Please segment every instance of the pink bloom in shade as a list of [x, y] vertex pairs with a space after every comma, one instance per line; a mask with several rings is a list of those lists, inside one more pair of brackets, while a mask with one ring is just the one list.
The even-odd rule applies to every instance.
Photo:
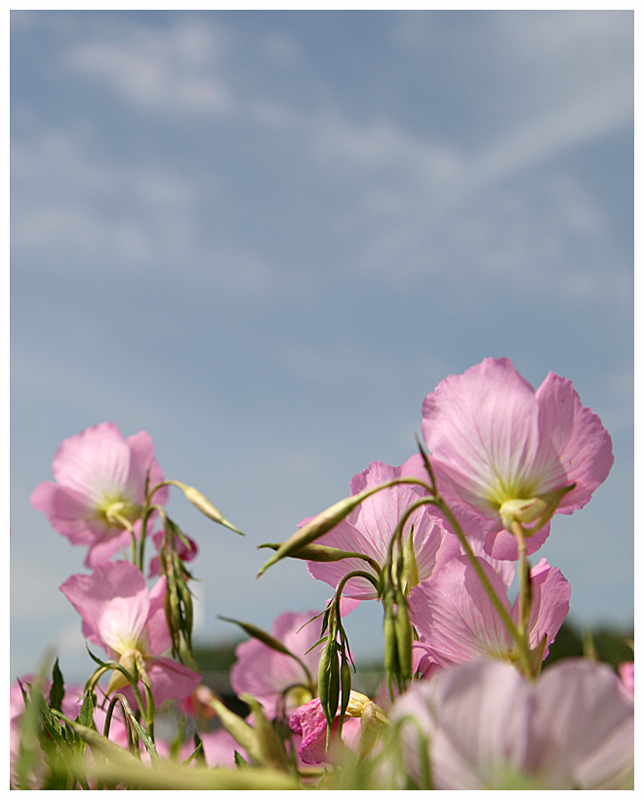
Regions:
[[270, 719], [278, 716], [281, 708], [288, 713], [314, 696], [309, 688], [312, 678], [315, 688], [319, 659], [318, 648], [307, 653], [319, 640], [321, 633], [321, 616], [306, 624], [320, 612], [311, 611], [305, 614], [286, 612], [277, 617], [272, 626], [271, 635], [283, 644], [306, 665], [310, 674], [310, 678], [298, 661], [269, 647], [257, 639], [251, 639], [239, 645], [236, 649], [237, 660], [230, 671], [230, 684], [238, 695], [249, 694], [261, 703], [265, 713]]
[[[198, 548], [196, 543], [190, 537], [186, 536], [189, 546], [186, 546], [181, 540], [177, 539], [177, 554], [182, 561], [188, 562], [193, 560], [198, 553]], [[159, 556], [155, 556], [150, 560], [150, 564], [148, 577], [151, 578], [160, 574]], [[153, 535], [153, 540], [158, 552], [160, 552], [163, 541], [164, 534], [161, 530]]]
[[[172, 644], [166, 620], [164, 606], [166, 583], [164, 578], [160, 579], [150, 592], [139, 569], [127, 561], [116, 561], [97, 567], [91, 575], [73, 575], [60, 588], [83, 618], [83, 635], [93, 643], [103, 647], [111, 660], [118, 661], [131, 672], [135, 661], [142, 661], [150, 680], [156, 705], [170, 698], [182, 699], [192, 692], [201, 679], [195, 672], [162, 655]], [[128, 696], [129, 687], [122, 692]]]
[[[389, 543], [400, 518], [409, 505], [427, 495], [420, 486], [401, 484], [380, 491], [365, 500], [345, 519], [315, 543], [368, 555], [382, 567], [386, 561]], [[425, 505], [413, 513], [405, 528], [404, 537], [408, 537], [412, 524], [414, 552], [420, 581], [427, 579], [438, 566], [461, 552], [455, 537], [448, 534], [441, 517]], [[376, 571], [364, 559], [348, 558], [335, 562], [308, 562], [310, 575], [335, 587], [343, 576], [357, 570], [373, 574], [377, 578]], [[351, 495], [401, 476], [401, 467], [393, 467], [380, 462], [372, 462], [368, 468], [354, 477], [351, 482]], [[374, 587], [367, 579], [356, 577], [348, 581], [343, 592], [347, 597], [362, 600], [378, 598]]]
[[[529, 684], [511, 665], [497, 662], [483, 662], [462, 665], [435, 675], [431, 680], [416, 684], [394, 703], [393, 721], [414, 717], [431, 742], [428, 752], [435, 789], [608, 789], [633, 788], [634, 745], [633, 740], [633, 705], [623, 698], [618, 687], [618, 679], [608, 666], [583, 659], [569, 659], [558, 662], [543, 672], [535, 684]], [[404, 725], [404, 755], [410, 774], [419, 777], [418, 736], [413, 725]]]
[[342, 746], [346, 745], [357, 751], [359, 744], [361, 731], [359, 718], [351, 717], [345, 717], [343, 724], [340, 744], [337, 737], [338, 717], [334, 722], [329, 751], [326, 750], [327, 724], [319, 699], [315, 698], [296, 710], [291, 716], [289, 722], [291, 730], [302, 737], [298, 754], [303, 763], [311, 765], [325, 763], [333, 763], [341, 758]]
[[[515, 644], [465, 555], [452, 560], [430, 579], [413, 589], [409, 599], [410, 617], [421, 638], [414, 648], [420, 669], [426, 672], [433, 663], [446, 667], [487, 658], [515, 660]], [[546, 644], [543, 657], [548, 656], [548, 650], [569, 610], [570, 586], [559, 570], [549, 565], [543, 558], [531, 571], [533, 599], [528, 628], [530, 649], [537, 648], [545, 636]], [[513, 619], [518, 620], [518, 598], [511, 609], [504, 582], [487, 561], [479, 559], [482, 568]], [[423, 661], [422, 652], [430, 658]]]
[[[424, 399], [422, 430], [436, 475], [439, 491], [470, 506], [495, 524], [485, 545], [488, 552], [496, 557], [507, 550], [512, 541], [509, 531], [513, 519], [520, 521], [527, 533], [546, 514], [548, 503], [556, 503], [555, 511], [569, 514], [585, 505], [596, 488], [606, 479], [613, 462], [611, 439], [597, 415], [582, 405], [570, 381], [550, 372], [537, 391], [515, 370], [509, 358], [487, 359], [462, 374], [448, 377]], [[573, 489], [557, 498], [557, 492], [574, 485]]]
[[[134, 524], [140, 516], [141, 508], [145, 501], [145, 485], [148, 469], [150, 476], [150, 488], [163, 480], [161, 470], [155, 459], [152, 440], [148, 433], [142, 431], [125, 439], [113, 423], [106, 422], [93, 426], [63, 442], [56, 453], [52, 465], [55, 482], [47, 481], [38, 485], [31, 495], [31, 506], [47, 515], [53, 527], [73, 544], [89, 545], [89, 550], [85, 564], [91, 567], [105, 563], [122, 547], [130, 547], [131, 536], [124, 526], [114, 516], [119, 515]], [[153, 502], [163, 504], [167, 499], [167, 487], [163, 487], [154, 495]]]

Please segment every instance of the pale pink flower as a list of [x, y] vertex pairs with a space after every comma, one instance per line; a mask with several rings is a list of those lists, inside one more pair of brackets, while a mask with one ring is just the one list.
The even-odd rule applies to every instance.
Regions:
[[[516, 558], [516, 543], [509, 531], [513, 519], [518, 519], [528, 533], [551, 510], [569, 514], [585, 505], [596, 488], [606, 479], [613, 462], [611, 439], [597, 415], [582, 405], [570, 381], [551, 372], [536, 391], [514, 368], [509, 358], [487, 359], [460, 375], [448, 376], [424, 399], [422, 429], [440, 492], [470, 506], [494, 524], [485, 547], [493, 557]], [[536, 549], [528, 538], [529, 551]], [[571, 490], [561, 496], [563, 490], [574, 485]]]
[[[116, 561], [97, 567], [91, 575], [73, 575], [60, 588], [83, 618], [83, 635], [91, 642], [104, 648], [111, 660], [118, 661], [132, 673], [135, 662], [142, 663], [149, 677], [156, 705], [169, 698], [182, 699], [192, 692], [201, 679], [196, 673], [162, 654], [171, 647], [171, 638], [165, 617], [164, 602], [166, 591], [165, 578], [160, 579], [150, 592], [139, 569], [127, 561]], [[123, 693], [127, 696], [130, 691], [128, 687]]]
[[[55, 482], [47, 481], [38, 485], [30, 497], [33, 507], [47, 515], [53, 527], [73, 544], [87, 545], [89, 549], [85, 564], [91, 567], [104, 563], [123, 547], [130, 547], [131, 537], [119, 517], [133, 524], [139, 519], [145, 499], [145, 482], [149, 470], [150, 489], [164, 479], [154, 456], [154, 449], [151, 437], [144, 430], [125, 439], [113, 423], [106, 422], [93, 426], [63, 442], [56, 453], [52, 465]], [[167, 487], [163, 487], [154, 495], [153, 503], [162, 504], [167, 500]]]
[[[515, 660], [516, 654], [514, 642], [467, 557], [461, 556], [452, 560], [427, 581], [413, 589], [409, 599], [410, 617], [420, 636], [420, 642], [413, 643], [418, 666], [425, 674], [432, 663], [445, 667], [486, 658]], [[569, 610], [570, 586], [559, 570], [542, 559], [531, 571], [533, 598], [528, 626], [528, 642], [531, 649], [537, 648], [546, 636], [544, 659]], [[507, 595], [507, 585], [486, 559], [478, 558], [480, 565], [513, 620], [518, 622], [518, 597], [511, 609]], [[429, 660], [423, 660], [419, 654], [429, 655]]]
[[[400, 518], [409, 506], [428, 494], [420, 486], [401, 484], [380, 491], [364, 500], [351, 514], [328, 533], [318, 539], [316, 543], [370, 556], [381, 568], [385, 565], [390, 541]], [[413, 548], [420, 581], [427, 579], [440, 565], [461, 552], [458, 541], [447, 532], [443, 518], [427, 505], [414, 511], [405, 527], [404, 540], [408, 539], [413, 524]], [[335, 562], [308, 562], [308, 568], [311, 575], [336, 587], [341, 578], [353, 571], [362, 571], [378, 577], [374, 568], [364, 560], [357, 558], [348, 558]], [[401, 476], [401, 467], [393, 467], [380, 462], [372, 462], [368, 468], [354, 477], [351, 482], [351, 495]], [[375, 599], [378, 595], [373, 585], [365, 578], [353, 577], [347, 583], [343, 592], [346, 597], [361, 600]]]
[[319, 659], [318, 648], [310, 650], [321, 637], [321, 618], [316, 610], [303, 614], [285, 612], [276, 618], [271, 629], [271, 635], [302, 661], [310, 671], [308, 676], [300, 663], [295, 659], [274, 649], [254, 638], [240, 644], [235, 651], [237, 659], [230, 672], [230, 683], [237, 695], [248, 694], [260, 702], [267, 717], [274, 718], [282, 711], [289, 713], [311, 699], [313, 695], [309, 687], [312, 679], [315, 689]]
[[[438, 673], [431, 680], [417, 683], [394, 703], [393, 721], [413, 716], [427, 737], [432, 779], [436, 789], [607, 789], [633, 788], [634, 747], [633, 738], [633, 704], [623, 698], [618, 687], [618, 679], [609, 666], [582, 659], [571, 659], [558, 662], [544, 671], [535, 684], [530, 684], [509, 664], [492, 661], [461, 665]], [[418, 737], [415, 726], [408, 724], [404, 726], [404, 756], [410, 775], [419, 778]]]

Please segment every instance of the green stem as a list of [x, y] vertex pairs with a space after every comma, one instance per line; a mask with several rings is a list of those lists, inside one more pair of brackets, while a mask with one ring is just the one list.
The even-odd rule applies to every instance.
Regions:
[[517, 540], [519, 556], [519, 569], [520, 585], [518, 601], [519, 605], [518, 617], [519, 621], [518, 628], [521, 635], [527, 640], [527, 630], [530, 613], [531, 599], [531, 594], [529, 568], [529, 564], [527, 558], [527, 548], [523, 529], [520, 523], [515, 519], [512, 524], [512, 532]]
[[457, 536], [484, 589], [490, 598], [517, 647], [522, 666], [526, 676], [530, 680], [534, 680], [535, 676], [529, 646], [526, 638], [517, 627], [489, 581], [454, 515], [445, 502], [441, 497], [436, 497], [430, 500], [444, 513]]

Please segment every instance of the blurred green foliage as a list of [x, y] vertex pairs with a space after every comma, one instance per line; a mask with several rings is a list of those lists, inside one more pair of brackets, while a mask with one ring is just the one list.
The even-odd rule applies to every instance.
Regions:
[[632, 647], [634, 636], [633, 628], [625, 629], [618, 629], [605, 626], [584, 630], [565, 620], [554, 642], [550, 647], [550, 652], [544, 664], [546, 666], [562, 658], [581, 656], [593, 657], [600, 661], [610, 664], [616, 669], [620, 663], [634, 660], [634, 655]]
[[[616, 669], [620, 663], [634, 660], [632, 645], [634, 636], [633, 628], [620, 629], [606, 626], [585, 630], [566, 620], [563, 624], [545, 662], [545, 667], [562, 658], [586, 656], [596, 658], [611, 665]], [[243, 709], [233, 692], [229, 682], [229, 672], [236, 659], [234, 651], [240, 641], [222, 643], [211, 647], [202, 644], [195, 647], [194, 652], [199, 671], [204, 677], [206, 683], [221, 695], [227, 705], [240, 713]], [[373, 693], [384, 675], [382, 660], [370, 659], [359, 663], [354, 680], [355, 688], [369, 694]]]

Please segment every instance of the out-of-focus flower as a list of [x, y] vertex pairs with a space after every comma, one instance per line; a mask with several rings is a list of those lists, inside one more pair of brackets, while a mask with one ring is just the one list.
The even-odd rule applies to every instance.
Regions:
[[[180, 540], [177, 541], [177, 554], [182, 561], [189, 562], [193, 560], [198, 553], [198, 548], [196, 542], [186, 535], [188, 543], [188, 547]], [[154, 556], [150, 561], [148, 578], [152, 578], [160, 574], [159, 556]], [[153, 541], [159, 553], [163, 542], [164, 534], [162, 531], [158, 531], [153, 535]]]
[[[494, 524], [486, 543], [486, 550], [495, 557], [517, 559], [516, 542], [509, 531], [514, 521], [519, 521], [528, 536], [544, 526], [552, 513], [570, 513], [586, 504], [594, 491], [607, 477], [613, 462], [611, 439], [597, 415], [582, 405], [570, 381], [551, 372], [536, 391], [515, 369], [508, 358], [488, 358], [460, 375], [448, 376], [424, 399], [422, 429], [441, 493], [473, 508]], [[527, 541], [529, 553], [545, 538], [542, 530], [539, 540]]]
[[[515, 660], [517, 656], [512, 638], [466, 556], [461, 556], [452, 560], [427, 581], [416, 587], [409, 597], [410, 617], [422, 639], [413, 648], [430, 656], [430, 661], [418, 665], [423, 672], [433, 662], [443, 667], [488, 658]], [[560, 571], [542, 559], [531, 571], [532, 601], [530, 617], [528, 621], [528, 642], [531, 649], [536, 649], [546, 637], [543, 659], [548, 655], [549, 649], [569, 610], [571, 587]], [[486, 560], [479, 557], [479, 562], [497, 594], [514, 620], [518, 623], [518, 597], [511, 610], [506, 592], [507, 585]]]
[[[83, 618], [83, 635], [93, 643], [104, 648], [112, 660], [117, 661], [131, 673], [136, 669], [148, 675], [156, 704], [170, 698], [182, 699], [191, 693], [201, 679], [195, 672], [162, 655], [172, 644], [166, 620], [164, 606], [166, 583], [164, 578], [160, 579], [150, 592], [139, 569], [127, 561], [116, 561], [97, 567], [91, 575], [73, 575], [60, 588]], [[115, 670], [107, 692], [127, 686], [125, 678]], [[122, 692], [131, 698], [129, 686]]]
[[[246, 751], [226, 729], [219, 730], [199, 734], [202, 741], [204, 755], [207, 766], [211, 768], [222, 767], [235, 768], [235, 751], [247, 762], [251, 761]], [[180, 750], [180, 757], [183, 761], [190, 756], [194, 749], [194, 744], [190, 742], [184, 744]]]
[[[332, 530], [320, 538], [316, 543], [370, 556], [381, 568], [386, 562], [389, 544], [401, 516], [412, 503], [427, 495], [420, 486], [401, 484], [380, 491], [364, 500], [352, 513]], [[405, 527], [404, 542], [408, 539], [413, 524], [413, 546], [415, 565], [409, 565], [415, 576], [409, 583], [409, 589], [418, 582], [427, 579], [438, 566], [461, 552], [458, 541], [447, 532], [441, 517], [427, 505], [414, 511]], [[309, 562], [308, 568], [311, 575], [336, 587], [341, 578], [353, 571], [363, 571], [378, 577], [374, 568], [364, 560], [357, 558], [348, 558], [335, 562]], [[351, 482], [351, 495], [401, 476], [401, 467], [393, 467], [380, 462], [372, 462], [368, 468], [354, 477]], [[347, 582], [343, 592], [346, 597], [362, 600], [377, 599], [377, 591], [366, 578], [354, 577]]]
[[[106, 422], [93, 426], [63, 442], [56, 453], [52, 465], [55, 482], [45, 481], [36, 487], [30, 498], [33, 507], [47, 515], [53, 527], [73, 544], [87, 545], [89, 549], [85, 564], [92, 567], [105, 563], [122, 547], [129, 547], [131, 539], [126, 523], [135, 524], [140, 517], [145, 498], [146, 477], [149, 471], [150, 489], [163, 480], [162, 472], [155, 459], [152, 439], [147, 432], [142, 431], [125, 439], [113, 423]], [[168, 488], [163, 486], [153, 497], [153, 503], [162, 504], [167, 500]]]
[[[530, 684], [509, 664], [492, 661], [461, 665], [438, 673], [428, 681], [417, 683], [394, 703], [393, 719], [414, 718], [427, 737], [432, 779], [436, 789], [608, 789], [633, 788], [634, 745], [633, 740], [633, 705], [622, 697], [616, 676], [608, 666], [583, 659], [571, 659], [558, 662], [544, 671], [535, 684]], [[403, 723], [403, 753], [408, 770], [417, 780], [420, 772], [419, 739], [415, 726]]]
[[288, 714], [314, 697], [309, 687], [312, 680], [316, 682], [319, 656], [316, 648], [308, 652], [321, 638], [321, 618], [313, 619], [321, 612], [311, 611], [305, 614], [286, 612], [276, 618], [271, 629], [271, 635], [302, 661], [309, 670], [309, 676], [297, 660], [284, 653], [279, 652], [257, 639], [251, 639], [239, 645], [235, 651], [237, 659], [230, 672], [230, 683], [236, 694], [249, 694], [260, 702], [267, 717], [274, 718], [282, 711]]

